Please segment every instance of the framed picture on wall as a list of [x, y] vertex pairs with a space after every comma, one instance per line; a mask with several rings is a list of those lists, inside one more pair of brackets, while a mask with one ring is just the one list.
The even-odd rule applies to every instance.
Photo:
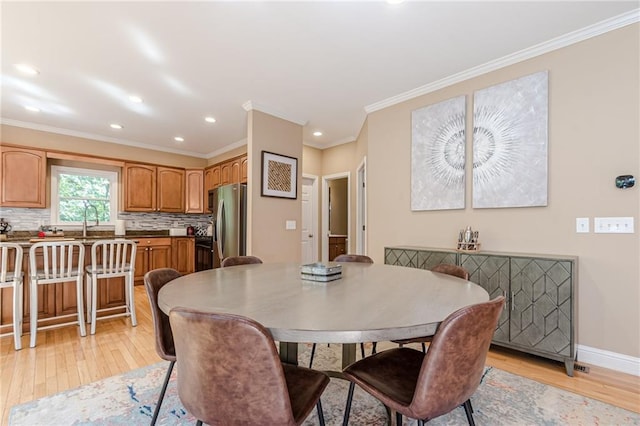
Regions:
[[277, 154], [265, 151], [262, 151], [262, 165], [261, 196], [284, 198], [297, 199], [297, 158]]

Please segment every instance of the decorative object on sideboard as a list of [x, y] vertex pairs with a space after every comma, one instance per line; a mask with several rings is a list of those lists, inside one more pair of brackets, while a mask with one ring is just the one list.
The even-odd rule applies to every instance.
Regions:
[[635, 177], [632, 175], [620, 175], [622, 176], [617, 176], [615, 182], [616, 187], [620, 189], [624, 189], [633, 187], [635, 184]]
[[479, 236], [479, 232], [472, 230], [471, 226], [467, 226], [465, 230], [460, 230], [458, 238], [457, 249], [461, 251], [479, 251], [480, 244], [478, 240]]
[[0, 218], [0, 241], [6, 241], [8, 232], [10, 232], [12, 228], [10, 224], [6, 222], [4, 218]]

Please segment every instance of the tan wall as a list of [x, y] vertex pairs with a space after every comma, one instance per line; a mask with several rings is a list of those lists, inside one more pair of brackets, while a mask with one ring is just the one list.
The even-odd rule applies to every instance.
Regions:
[[206, 159], [166, 152], [158, 151], [118, 144], [52, 133], [7, 125], [0, 125], [0, 142], [3, 143], [27, 146], [43, 149], [68, 152], [130, 161], [185, 168], [204, 168], [207, 164]]
[[[248, 136], [249, 180], [248, 225], [248, 253], [259, 257], [268, 262], [299, 262], [301, 257], [301, 238], [300, 234], [301, 218], [301, 198], [300, 194], [302, 170], [302, 126], [252, 109], [248, 115]], [[261, 196], [261, 151], [267, 151], [296, 158], [298, 159], [297, 177], [297, 196], [296, 200]], [[286, 220], [296, 220], [296, 230], [285, 230]]]
[[[635, 24], [370, 114], [368, 118], [368, 144], [369, 254], [378, 262], [383, 262], [384, 246], [407, 245], [454, 248], [458, 231], [468, 225], [479, 231], [484, 250], [579, 255], [578, 310], [577, 344], [640, 358], [640, 222], [640, 186], [625, 190], [615, 189], [614, 178], [621, 174], [640, 175], [640, 25]], [[467, 206], [464, 210], [411, 212], [410, 204], [411, 110], [461, 95], [467, 95], [468, 113], [472, 111], [473, 91], [543, 70], [549, 70], [549, 172], [548, 207], [530, 208], [476, 209], [470, 208], [471, 180], [470, 176], [471, 136], [467, 135]], [[593, 217], [634, 216], [635, 234], [593, 234]], [[590, 217], [592, 233], [577, 235], [575, 222], [577, 217]]]

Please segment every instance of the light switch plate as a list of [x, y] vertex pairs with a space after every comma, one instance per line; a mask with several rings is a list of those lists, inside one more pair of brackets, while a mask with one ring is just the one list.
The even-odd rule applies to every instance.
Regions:
[[285, 226], [286, 230], [295, 230], [296, 228], [296, 221], [294, 220], [287, 220]]
[[596, 217], [594, 220], [594, 233], [634, 233], [634, 217], [606, 217], [600, 218]]
[[576, 218], [576, 233], [589, 233], [590, 231], [590, 227], [589, 218]]

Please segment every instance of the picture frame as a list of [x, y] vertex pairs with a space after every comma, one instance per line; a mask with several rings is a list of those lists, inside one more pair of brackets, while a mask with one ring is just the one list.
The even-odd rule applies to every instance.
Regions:
[[266, 151], [262, 151], [261, 191], [261, 195], [267, 197], [271, 197], [293, 199], [297, 199], [297, 158], [278, 154]]

